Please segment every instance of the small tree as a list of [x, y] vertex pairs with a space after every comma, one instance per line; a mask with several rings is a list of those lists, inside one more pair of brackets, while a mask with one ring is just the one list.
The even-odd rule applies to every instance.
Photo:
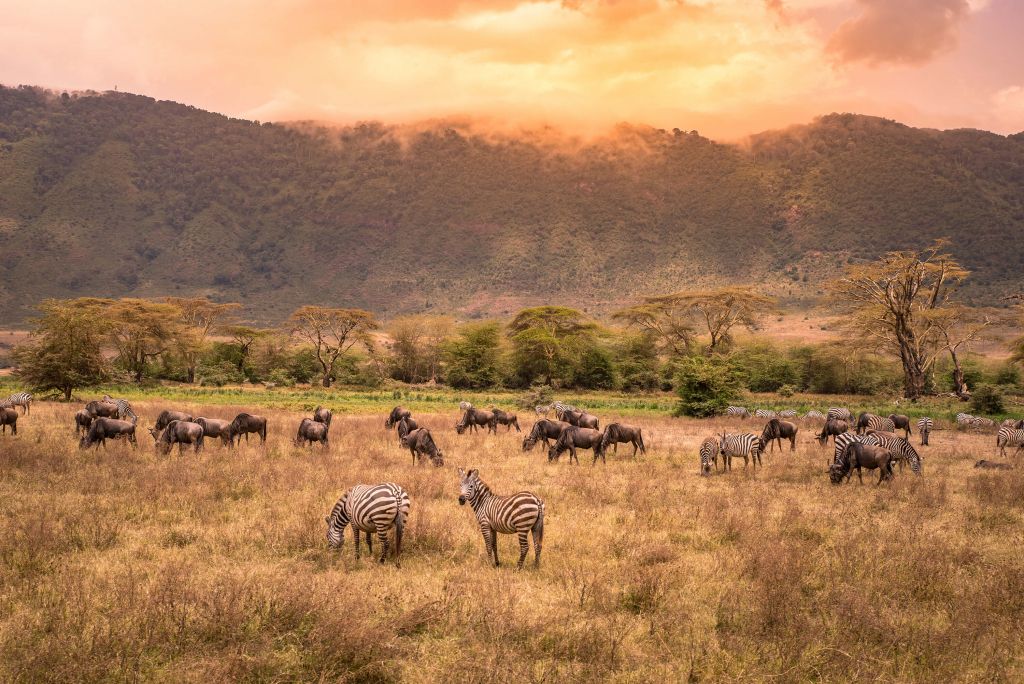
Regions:
[[453, 387], [470, 389], [492, 387], [499, 384], [502, 376], [501, 367], [501, 328], [497, 322], [467, 323], [458, 329], [455, 339], [449, 341], [443, 347], [443, 353], [446, 365], [446, 382]]
[[593, 322], [587, 320], [583, 313], [572, 308], [557, 306], [544, 306], [521, 310], [509, 325], [509, 333], [513, 347], [513, 363], [515, 373], [523, 384], [527, 384], [538, 378], [542, 378], [546, 384], [551, 385], [554, 378], [568, 379], [582, 351], [591, 345], [596, 326]]
[[676, 414], [695, 417], [709, 417], [723, 412], [740, 394], [742, 379], [740, 375], [727, 359], [716, 357], [688, 357], [680, 360], [675, 383], [680, 400], [676, 409]]
[[970, 400], [970, 405], [972, 412], [983, 415], [985, 414], [994, 415], [1003, 413], [1004, 409], [1003, 395], [999, 389], [991, 385], [979, 385], [974, 392]]
[[221, 326], [220, 332], [231, 338], [231, 345], [237, 349], [237, 370], [241, 372], [249, 359], [255, 343], [271, 334], [273, 332], [244, 325], [234, 325]]
[[443, 344], [448, 338], [453, 325], [452, 318], [437, 316], [408, 316], [393, 320], [387, 328], [391, 341], [389, 348], [388, 367], [391, 374], [395, 379], [410, 383], [428, 381], [435, 382], [440, 370], [441, 352]]
[[183, 327], [177, 338], [177, 346], [185, 363], [188, 383], [195, 383], [198, 360], [209, 335], [217, 326], [224, 324], [226, 319], [242, 306], [238, 303], [215, 303], [204, 297], [183, 298], [179, 297], [168, 297], [163, 300], [168, 304], [177, 307], [180, 312], [180, 319]]
[[372, 347], [370, 333], [379, 327], [375, 317], [369, 312], [358, 309], [331, 308], [316, 306], [303, 306], [294, 312], [289, 319], [291, 334], [310, 344], [322, 371], [322, 386], [330, 387], [335, 366], [339, 357], [358, 343], [362, 343], [368, 350]]
[[105, 320], [105, 327], [118, 353], [118, 363], [131, 374], [136, 382], [142, 382], [147, 364], [168, 351], [182, 333], [182, 326], [180, 322], [180, 310], [174, 305], [142, 299], [129, 298], [117, 300], [90, 299], [77, 301], [88, 308], [98, 309]]

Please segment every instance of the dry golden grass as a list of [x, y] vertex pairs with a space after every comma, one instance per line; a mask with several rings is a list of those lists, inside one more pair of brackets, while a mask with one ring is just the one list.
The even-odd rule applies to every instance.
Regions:
[[[898, 475], [892, 484], [831, 486], [824, 471], [828, 453], [802, 434], [796, 454], [768, 455], [763, 471], [699, 478], [696, 449], [703, 437], [729, 425], [726, 421], [630, 419], [644, 427], [650, 452], [633, 462], [625, 445], [603, 465], [548, 463], [541, 451], [522, 454], [519, 434], [455, 436], [455, 413], [423, 417], [447, 456], [446, 468], [416, 467], [383, 426], [383, 417], [335, 417], [330, 452], [291, 446], [299, 414], [268, 410], [270, 442], [229, 451], [211, 442], [202, 455], [156, 457], [151, 438], [140, 429], [140, 450], [121, 445], [85, 452], [77, 450], [69, 405], [37, 403], [17, 438], [0, 437], [0, 681], [154, 680], [159, 681], [623, 681], [1019, 681], [1024, 675], [1024, 556], [1020, 553], [1023, 471], [982, 473], [971, 468], [977, 457], [995, 458], [994, 437], [937, 431], [925, 455], [925, 476]], [[547, 501], [545, 541], [540, 571], [488, 567], [472, 511], [459, 505], [455, 465], [474, 466], [498, 493], [529, 488]], [[387, 480], [399, 482], [413, 497], [401, 568], [355, 557], [350, 532], [340, 553], [326, 550], [324, 517], [342, 491], [351, 484]], [[502, 561], [513, 567], [517, 552], [513, 536], [500, 537]], [[143, 424], [151, 424], [162, 404], [137, 402]], [[197, 412], [230, 418], [234, 407], [194, 408]]]

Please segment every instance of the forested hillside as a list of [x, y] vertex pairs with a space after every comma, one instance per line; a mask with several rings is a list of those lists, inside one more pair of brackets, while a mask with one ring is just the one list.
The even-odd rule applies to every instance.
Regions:
[[369, 308], [383, 315], [434, 308], [477, 314], [504, 313], [530, 303], [562, 301], [595, 311], [648, 294], [716, 283], [759, 283], [776, 296], [813, 297], [845, 261], [950, 236], [959, 260], [975, 271], [970, 295], [981, 298], [1019, 290], [1024, 274], [1024, 257], [1016, 247], [1024, 230], [1024, 135], [1006, 137], [978, 131], [930, 132], [867, 116], [830, 115], [807, 126], [757, 135], [745, 147], [715, 143], [694, 133], [622, 126], [604, 138], [589, 141], [532, 132], [516, 136], [474, 133], [445, 126], [398, 128], [372, 124], [333, 129], [240, 121], [175, 103], [121, 93], [60, 95], [33, 88], [0, 89], [0, 323], [21, 320], [41, 297], [207, 294], [216, 299], [245, 302], [254, 320], [276, 322], [301, 303], [322, 303]]

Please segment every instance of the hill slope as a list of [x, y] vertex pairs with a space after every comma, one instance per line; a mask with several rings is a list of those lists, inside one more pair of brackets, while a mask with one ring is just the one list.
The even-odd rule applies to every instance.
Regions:
[[587, 143], [527, 133], [517, 137], [474, 134], [441, 125], [413, 130], [370, 124], [341, 129], [272, 125], [231, 119], [186, 106], [128, 94], [60, 96], [33, 88], [0, 89], [0, 321], [16, 321], [41, 297], [86, 294], [126, 296], [198, 293], [245, 302], [256, 320], [277, 321], [302, 302], [362, 306], [386, 314], [435, 307], [496, 314], [530, 302], [563, 301], [598, 310], [643, 294], [719, 282], [759, 282], [782, 296], [814, 295], [841, 263], [945, 236], [954, 237], [957, 255], [976, 272], [972, 289], [979, 297], [1020, 288], [1024, 255], [1012, 248], [1024, 232], [1024, 136], [1005, 137], [977, 131], [935, 132], [856, 115], [830, 115], [806, 126], [755, 136], [746, 147], [718, 144], [692, 133], [622, 126], [606, 138]]

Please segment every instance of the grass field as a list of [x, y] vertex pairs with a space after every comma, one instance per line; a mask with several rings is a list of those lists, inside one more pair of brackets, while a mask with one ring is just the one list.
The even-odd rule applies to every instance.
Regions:
[[[270, 409], [269, 444], [230, 451], [210, 443], [203, 453], [158, 457], [143, 429], [138, 451], [122, 444], [81, 453], [71, 427], [72, 406], [41, 402], [19, 421], [19, 436], [0, 436], [0, 648], [1, 681], [525, 681], [944, 681], [1019, 681], [1024, 674], [1024, 560], [1020, 553], [1024, 477], [1019, 470], [989, 474], [972, 469], [975, 459], [995, 457], [993, 436], [938, 430], [924, 453], [924, 476], [900, 475], [890, 484], [831, 486], [824, 471], [829, 452], [801, 433], [797, 452], [767, 455], [764, 470], [699, 477], [696, 449], [703, 436], [744, 423], [646, 417], [629, 420], [644, 427], [650, 454], [636, 461], [611, 454], [607, 465], [548, 463], [540, 450], [523, 454], [518, 434], [456, 436], [451, 412], [420, 415], [446, 454], [446, 467], [415, 466], [383, 426], [383, 414], [335, 417], [330, 451], [295, 448], [290, 442], [301, 414]], [[498, 493], [530, 489], [547, 502], [545, 542], [540, 570], [489, 567], [471, 509], [458, 506], [457, 466], [474, 466]], [[340, 554], [326, 549], [324, 517], [343, 490], [354, 483], [390, 480], [403, 485], [413, 499], [400, 568], [355, 558], [350, 531]], [[176, 404], [202, 414], [230, 418], [241, 406]], [[145, 426], [169, 403], [162, 400], [135, 402]], [[501, 537], [502, 562], [514, 565], [515, 538]]]

